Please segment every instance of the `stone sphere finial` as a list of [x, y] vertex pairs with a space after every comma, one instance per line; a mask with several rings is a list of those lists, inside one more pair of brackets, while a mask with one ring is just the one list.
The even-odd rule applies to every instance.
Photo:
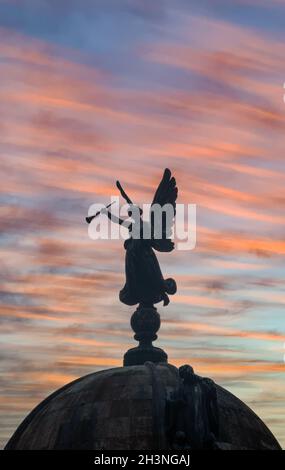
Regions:
[[142, 305], [140, 304], [132, 316], [130, 321], [132, 329], [135, 332], [134, 339], [139, 341], [139, 346], [128, 350], [124, 356], [124, 366], [137, 365], [141, 365], [148, 361], [155, 363], [162, 362], [167, 362], [167, 354], [161, 349], [153, 346], [151, 342], [157, 340], [157, 333], [160, 327], [160, 316], [156, 309], [153, 305], [149, 306]]

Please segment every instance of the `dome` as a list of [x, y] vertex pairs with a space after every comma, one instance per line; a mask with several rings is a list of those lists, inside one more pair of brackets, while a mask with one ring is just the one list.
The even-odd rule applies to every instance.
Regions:
[[280, 446], [270, 431], [252, 410], [232, 394], [209, 379], [204, 379], [194, 374], [191, 366], [185, 366], [179, 369], [166, 363], [155, 364], [147, 361], [145, 364], [105, 370], [90, 374], [74, 381], [53, 393], [41, 403], [27, 416], [6, 445], [6, 449], [21, 450], [65, 449], [116, 450], [160, 450], [202, 448], [279, 450]]

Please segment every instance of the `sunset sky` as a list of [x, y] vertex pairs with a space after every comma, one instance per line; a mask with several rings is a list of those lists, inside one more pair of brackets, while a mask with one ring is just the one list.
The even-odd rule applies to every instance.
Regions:
[[2, 447], [29, 411], [55, 389], [78, 377], [100, 369], [121, 366], [124, 352], [135, 344], [128, 321], [134, 309], [119, 303], [118, 294], [124, 283], [124, 252], [122, 240], [90, 240], [84, 218], [93, 202], [108, 203], [111, 195], [118, 195], [114, 180], [119, 179], [134, 201], [141, 204], [150, 202], [165, 167], [169, 167], [175, 175], [179, 189], [179, 202], [197, 204], [197, 245], [195, 250], [158, 254], [163, 273], [177, 280], [178, 291], [168, 307], [159, 306], [162, 322], [157, 345], [165, 349], [173, 365], [191, 364], [199, 375], [209, 376], [247, 403], [269, 426], [283, 447], [285, 443], [285, 328], [284, 319], [285, 205], [284, 176], [285, 88], [285, 37], [284, 28], [285, 0], [157, 0], [0, 0], [0, 102], [1, 292], [1, 363], [0, 434]]

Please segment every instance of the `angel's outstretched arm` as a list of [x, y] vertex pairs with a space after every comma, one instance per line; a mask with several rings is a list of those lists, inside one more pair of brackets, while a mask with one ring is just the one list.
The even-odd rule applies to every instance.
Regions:
[[111, 221], [120, 225], [122, 225], [127, 228], [129, 227], [130, 222], [124, 219], [122, 219], [116, 216], [110, 212], [108, 211], [102, 213], [105, 213]]

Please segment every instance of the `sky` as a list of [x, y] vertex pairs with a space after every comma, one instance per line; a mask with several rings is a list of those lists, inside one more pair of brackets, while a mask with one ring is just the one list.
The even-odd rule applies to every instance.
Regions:
[[121, 366], [124, 352], [135, 344], [128, 320], [135, 309], [119, 303], [118, 294], [124, 283], [124, 252], [122, 240], [90, 240], [85, 219], [90, 205], [96, 202], [109, 203], [111, 195], [117, 195], [115, 180], [119, 179], [131, 198], [139, 204], [150, 203], [164, 168], [169, 167], [176, 178], [179, 189], [178, 203], [197, 204], [197, 244], [194, 250], [158, 254], [164, 276], [176, 278], [178, 290], [168, 307], [159, 306], [162, 324], [156, 344], [167, 351], [170, 363], [176, 365], [191, 364], [197, 374], [210, 377], [244, 401], [263, 419], [284, 448], [285, 444], [285, 407], [284, 242], [285, 202], [284, 180], [285, 82], [284, 0], [178, 0], [174, 2], [169, 0], [0, 0], [0, 197], [1, 201], [0, 338], [0, 439], [2, 447], [27, 413], [52, 391], [76, 378], [101, 369]]

